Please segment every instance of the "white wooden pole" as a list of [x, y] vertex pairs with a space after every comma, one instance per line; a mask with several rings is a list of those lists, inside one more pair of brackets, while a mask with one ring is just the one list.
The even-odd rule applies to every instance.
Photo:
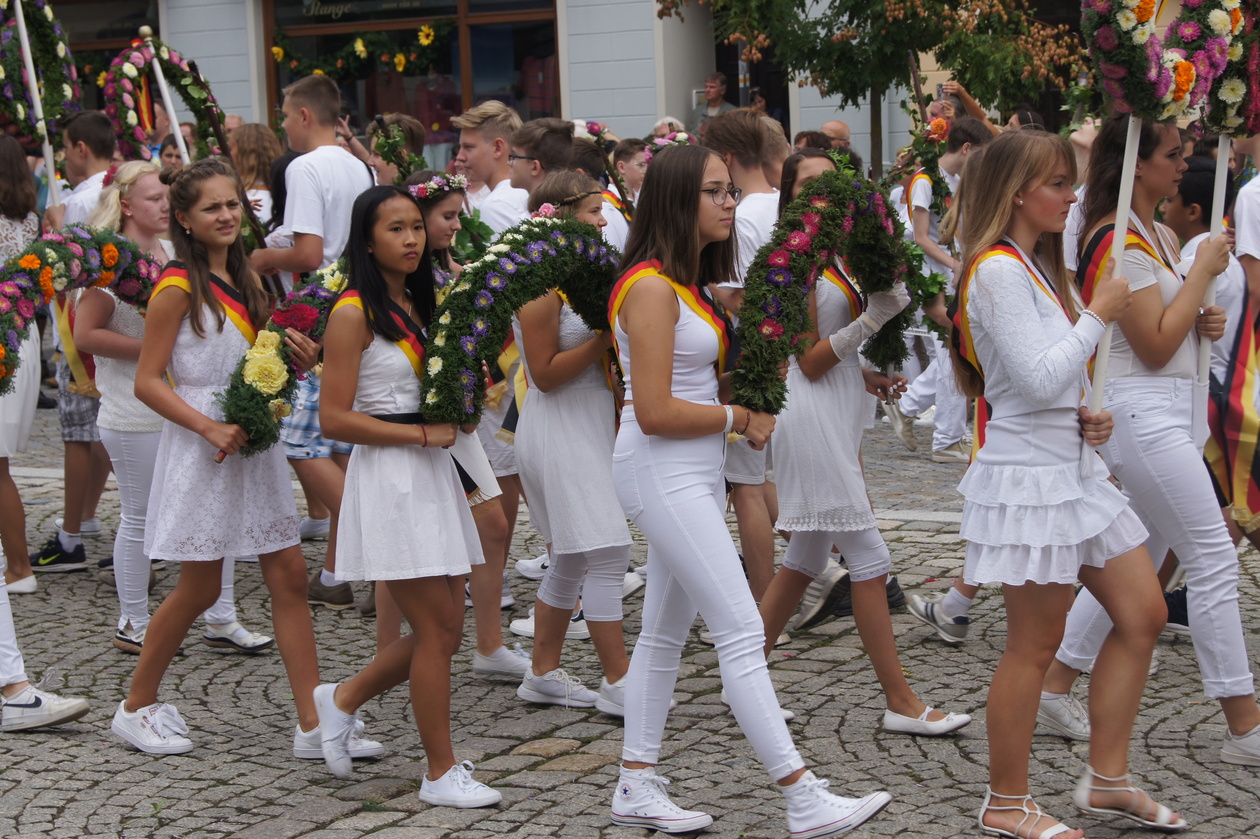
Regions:
[[[1114, 262], [1114, 272], [1122, 275], [1138, 152], [1142, 122], [1140, 118], [1130, 114], [1127, 133], [1121, 184], [1117, 201], [1115, 225], [1113, 234], [1110, 257]], [[1095, 359], [1091, 393], [1088, 407], [1091, 413], [1097, 413], [1103, 409], [1105, 386], [1114, 324], [1109, 322], [1099, 343]], [[1080, 474], [1083, 480], [1092, 474], [1094, 451], [1088, 444], [1083, 444], [1080, 463]]]
[[24, 0], [15, 0], [14, 4], [18, 32], [27, 78], [27, 88], [31, 95], [32, 107], [35, 117], [36, 129], [40, 136], [48, 181], [48, 190], [47, 206], [59, 206], [62, 202], [60, 186], [57, 180], [55, 162], [43, 109], [39, 87], [39, 79], [36, 72], [23, 12]]
[[140, 27], [139, 33], [153, 54], [152, 67], [162, 100], [176, 144], [185, 165], [189, 165], [192, 161], [176, 117], [172, 98], [160, 64], [160, 56], [157, 49], [153, 43], [153, 30], [147, 26]]
[[[1223, 134], [1218, 137], [1217, 160], [1212, 208], [1210, 235], [1214, 237], [1221, 235], [1224, 230], [1225, 199], [1228, 174], [1228, 167], [1230, 148], [1230, 138]], [[1205, 337], [1199, 337], [1197, 380], [1202, 384], [1208, 384], [1210, 375], [1211, 341]], [[1215, 306], [1217, 284], [1217, 277], [1213, 276], [1209, 281], [1203, 302], [1204, 307]]]

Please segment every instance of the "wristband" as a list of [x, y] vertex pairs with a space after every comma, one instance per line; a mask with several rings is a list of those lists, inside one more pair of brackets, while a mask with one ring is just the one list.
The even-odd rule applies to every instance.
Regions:
[[743, 429], [738, 433], [742, 436], [745, 435], [751, 423], [751, 410], [746, 408], [746, 420]]
[[422, 432], [423, 437], [421, 447], [427, 447], [427, 430], [425, 426], [421, 424], [420, 428]]
[[733, 426], [734, 419], [733, 408], [729, 405], [722, 405], [725, 410], [726, 418], [725, 426], [722, 433], [725, 434], [730, 432]]
[[1084, 316], [1088, 316], [1092, 318], [1105, 328], [1107, 324], [1105, 322], [1098, 314], [1089, 309], [1083, 309], [1081, 313]]

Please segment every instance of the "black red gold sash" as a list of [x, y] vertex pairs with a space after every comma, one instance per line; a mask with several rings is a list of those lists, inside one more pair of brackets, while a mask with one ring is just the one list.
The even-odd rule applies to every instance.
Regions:
[[1221, 507], [1233, 507], [1232, 515], [1246, 533], [1254, 530], [1260, 522], [1260, 417], [1256, 409], [1257, 365], [1260, 361], [1255, 313], [1249, 302], [1244, 301], [1244, 316], [1230, 354], [1231, 361], [1223, 383], [1213, 380], [1208, 417], [1210, 434], [1204, 454]]
[[[1082, 298], [1086, 305], [1091, 301], [1094, 286], [1111, 254], [1114, 225], [1105, 225], [1098, 230], [1089, 242], [1083, 252], [1078, 266], [1077, 277], [1078, 285], [1081, 289]], [[1176, 271], [1161, 256], [1156, 249], [1145, 237], [1130, 229], [1126, 241], [1126, 250], [1139, 250], [1150, 256], [1175, 275]], [[1117, 265], [1115, 271], [1122, 274], [1122, 266]]]
[[[252, 323], [243, 295], [216, 276], [210, 275], [210, 291], [223, 310], [228, 320], [232, 322], [252, 347], [257, 337], [257, 331]], [[186, 268], [182, 264], [173, 262], [167, 265], [150, 296], [150, 300], [156, 298], [158, 294], [169, 288], [178, 288], [191, 294], [191, 285]]]
[[694, 286], [685, 286], [663, 274], [660, 262], [653, 260], [635, 265], [623, 273], [612, 289], [609, 308], [609, 322], [613, 325], [615, 342], [615, 325], [619, 310], [626, 296], [635, 283], [647, 276], [659, 276], [669, 283], [683, 303], [713, 329], [718, 339], [718, 357], [716, 368], [718, 376], [724, 371], [731, 341], [726, 322], [704, 290]]
[[72, 380], [67, 385], [66, 390], [72, 393], [93, 398], [100, 398], [100, 394], [95, 384], [95, 366], [93, 356], [79, 351], [73, 337], [73, 331], [75, 320], [75, 306], [68, 304], [67, 294], [63, 292], [56, 295], [53, 300], [56, 324], [61, 344], [62, 355], [72, 375]]
[[629, 224], [632, 219], [620, 197], [613, 190], [604, 190], [602, 194], [605, 201], [613, 206]]
[[[920, 181], [926, 181], [930, 190], [933, 183], [933, 178], [923, 170], [919, 170], [912, 178], [909, 185], [905, 188], [906, 202], [908, 210], [908, 216], [912, 221], [915, 208], [912, 193], [915, 185]], [[952, 204], [952, 195], [945, 197], [945, 206], [947, 210]]]
[[987, 434], [987, 425], [992, 413], [992, 406], [986, 398], [981, 397], [974, 399], [974, 432], [970, 454], [970, 460], [974, 461], [978, 453], [983, 447]]
[[[402, 338], [392, 341], [406, 356], [418, 378], [423, 378], [425, 352], [422, 337], [414, 321], [393, 302], [389, 300], [387, 313], [403, 334]], [[342, 293], [334, 305], [332, 312], [344, 306], [352, 306], [365, 311], [361, 297], [357, 290], [349, 290]]]
[[856, 320], [865, 310], [865, 305], [860, 292], [846, 273], [834, 264], [827, 267], [823, 273], [823, 277], [833, 283], [844, 293], [850, 308], [850, 320]]

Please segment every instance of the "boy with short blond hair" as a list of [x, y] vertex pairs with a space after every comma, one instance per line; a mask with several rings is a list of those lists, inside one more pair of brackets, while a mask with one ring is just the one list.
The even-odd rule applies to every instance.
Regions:
[[494, 232], [496, 236], [528, 216], [528, 191], [512, 187], [509, 155], [512, 135], [523, 125], [516, 111], [496, 100], [490, 100], [477, 105], [450, 121], [460, 132], [459, 150], [456, 160], [463, 167], [471, 181], [484, 183], [491, 191], [479, 207], [481, 218]]

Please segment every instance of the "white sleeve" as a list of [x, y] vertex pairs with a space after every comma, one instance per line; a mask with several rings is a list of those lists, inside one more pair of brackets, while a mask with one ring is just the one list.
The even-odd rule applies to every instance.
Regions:
[[607, 223], [603, 231], [603, 236], [605, 240], [619, 251], [624, 251], [629, 232], [629, 226], [624, 216], [609, 202], [605, 201], [603, 205], [603, 214]]
[[987, 260], [977, 267], [968, 298], [968, 313], [973, 324], [973, 337], [983, 366], [987, 357], [996, 359], [1016, 390], [1032, 404], [1044, 406], [1053, 405], [1067, 389], [1077, 387], [1089, 358], [1104, 332], [1103, 326], [1093, 318], [1083, 315], [1070, 331], [1054, 342], [1046, 335], [1042, 315], [1038, 309], [1036, 295], [1044, 294], [1033, 285], [1025, 267], [1014, 258], [996, 257]]
[[768, 228], [764, 228], [759, 219], [754, 215], [741, 216], [737, 211], [735, 217], [736, 256], [735, 263], [735, 276], [730, 282], [718, 283], [718, 287], [742, 289], [750, 266], [759, 249], [770, 240], [773, 224]]
[[1253, 187], [1240, 190], [1235, 203], [1236, 247], [1235, 252], [1238, 257], [1247, 255], [1260, 259], [1260, 188]]
[[285, 226], [295, 234], [299, 233], [317, 235], [323, 238], [325, 230], [324, 207], [324, 196], [313, 166], [296, 166], [291, 164], [286, 171], [286, 183]]
[[909, 206], [925, 211], [930, 211], [933, 196], [932, 191], [932, 184], [929, 178], [916, 178], [913, 182], [909, 202]]
[[1148, 287], [1158, 284], [1158, 271], [1163, 270], [1163, 265], [1144, 251], [1135, 249], [1126, 249], [1124, 253], [1124, 263], [1120, 272], [1128, 282], [1131, 291], [1135, 292]]

